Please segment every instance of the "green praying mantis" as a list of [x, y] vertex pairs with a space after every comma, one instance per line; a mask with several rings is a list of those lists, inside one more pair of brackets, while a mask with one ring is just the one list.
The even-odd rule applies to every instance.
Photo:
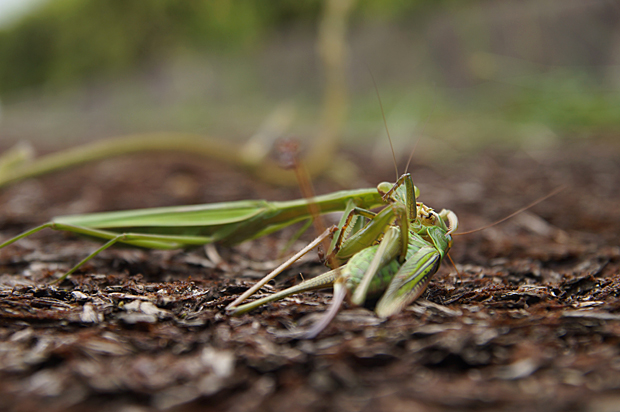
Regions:
[[[452, 244], [451, 233], [456, 229], [458, 220], [453, 212], [444, 210], [439, 213], [416, 201], [420, 192], [414, 185], [410, 174], [404, 174], [395, 184], [381, 183], [377, 188], [342, 191], [313, 198], [279, 202], [255, 200], [186, 206], [157, 208], [56, 217], [51, 221], [20, 234], [0, 244], [0, 248], [46, 228], [71, 232], [107, 241], [57, 280], [62, 281], [99, 253], [117, 243], [152, 249], [175, 249], [217, 242], [225, 244], [233, 244], [267, 235], [299, 221], [311, 219], [309, 205], [313, 203], [320, 213], [344, 211], [340, 224], [326, 231], [307, 247], [228, 306], [227, 312], [232, 315], [239, 315], [263, 304], [298, 292], [334, 286], [334, 303], [324, 321], [307, 333], [305, 337], [314, 337], [334, 315], [347, 293], [352, 294], [352, 302], [359, 305], [369, 296], [383, 295], [376, 308], [379, 316], [386, 317], [398, 312], [422, 293]], [[239, 303], [283, 270], [286, 266], [330, 235], [333, 237], [328, 260], [333, 267], [330, 272], [268, 297], [238, 307]], [[379, 213], [370, 210], [384, 205]]]
[[[452, 245], [452, 233], [457, 229], [458, 220], [453, 211], [443, 210], [439, 213], [418, 201], [419, 191], [409, 173], [405, 173], [394, 183], [382, 182], [374, 189], [349, 190], [298, 200], [278, 202], [254, 200], [198, 205], [155, 208], [57, 217], [46, 223], [18, 235], [0, 244], [1, 249], [21, 239], [46, 228], [70, 232], [107, 241], [57, 280], [61, 282], [102, 251], [118, 243], [132, 246], [155, 249], [176, 249], [213, 243], [234, 244], [264, 236], [301, 221], [312, 221], [317, 213], [344, 212], [340, 223], [330, 228], [294, 256], [273, 271], [227, 306], [226, 312], [233, 316], [241, 315], [262, 305], [296, 293], [323, 288], [334, 287], [334, 297], [331, 305], [322, 320], [299, 336], [303, 338], [312, 338], [319, 334], [336, 314], [345, 297], [350, 296], [351, 304], [362, 305], [366, 299], [380, 297], [375, 310], [379, 317], [385, 318], [396, 314], [422, 294]], [[241, 305], [243, 301], [330, 235], [332, 240], [326, 261], [332, 270], [278, 293]], [[390, 145], [391, 141], [377, 89], [380, 106]], [[379, 207], [384, 207], [378, 213], [371, 210]]]

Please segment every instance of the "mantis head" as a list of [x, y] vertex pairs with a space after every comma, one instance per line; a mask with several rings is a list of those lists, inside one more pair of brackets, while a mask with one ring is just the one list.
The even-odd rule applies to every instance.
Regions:
[[[406, 189], [405, 186], [394, 183], [386, 182], [382, 182], [377, 185], [377, 190], [386, 202], [400, 202], [406, 205], [407, 201]], [[411, 199], [414, 201], [419, 197], [420, 193], [419, 189], [415, 185], [414, 187], [415, 199]]]

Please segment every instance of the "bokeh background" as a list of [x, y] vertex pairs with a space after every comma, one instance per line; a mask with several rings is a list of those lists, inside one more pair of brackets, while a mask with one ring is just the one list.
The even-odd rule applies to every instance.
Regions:
[[298, 137], [307, 147], [316, 143], [326, 89], [333, 87], [317, 41], [322, 25], [329, 24], [328, 3], [341, 10], [338, 20], [344, 41], [339, 79], [343, 98], [342, 127], [333, 130], [343, 147], [387, 153], [383, 121], [369, 71], [376, 79], [397, 151], [405, 154], [420, 136], [416, 157], [439, 162], [492, 145], [535, 152], [586, 138], [617, 142], [620, 130], [620, 4], [614, 1], [562, 0], [515, 1], [341, 0], [331, 1], [259, 0], [159, 1], [121, 0], [4, 0], [0, 4], [0, 143], [4, 149], [19, 141], [28, 141], [44, 152], [106, 137], [149, 132], [191, 132], [243, 143], [274, 117], [281, 119], [280, 135]]
[[[24, 411], [188, 411], [494, 411], [617, 411], [620, 400], [620, 4], [614, 0], [356, 0], [149, 0], [0, 0], [0, 239], [7, 239], [60, 215], [261, 198], [275, 200], [301, 198], [299, 187], [268, 184], [264, 170], [275, 170], [273, 138], [293, 137], [300, 141], [307, 169], [324, 173], [310, 177], [317, 193], [329, 193], [343, 187], [372, 186], [395, 175], [371, 73], [375, 77], [402, 171], [414, 145], [412, 172], [426, 205], [454, 210], [461, 222], [459, 232], [487, 228], [456, 239], [450, 253], [455, 267], [445, 261], [420, 300], [388, 321], [380, 321], [366, 309], [346, 307], [315, 342], [289, 338], [286, 329], [309, 325], [328, 307], [330, 293], [311, 293], [274, 303], [241, 318], [224, 316], [224, 306], [278, 263], [278, 255], [294, 237], [295, 227], [238, 246], [179, 251], [154, 251], [116, 247], [105, 250], [60, 285], [49, 284], [101, 245], [48, 230], [0, 250], [0, 410]], [[45, 176], [68, 159], [53, 153], [71, 153], [85, 162], [129, 142], [192, 152], [121, 156]], [[312, 253], [269, 288], [276, 291], [325, 270]], [[562, 187], [566, 190], [499, 225], [487, 226]], [[239, 158], [269, 156], [248, 172]], [[300, 250], [315, 233], [311, 230], [290, 248]], [[24, 180], [38, 163], [40, 177]], [[23, 142], [30, 142], [38, 157], [29, 163], [30, 149]]]

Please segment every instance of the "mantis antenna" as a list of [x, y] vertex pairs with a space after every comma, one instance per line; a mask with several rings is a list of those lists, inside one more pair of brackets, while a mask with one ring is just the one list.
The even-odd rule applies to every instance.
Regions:
[[378, 87], [373, 74], [369, 67], [367, 65], [373, 84], [379, 103], [382, 115], [383, 120], [387, 135], [390, 146], [394, 164], [396, 175], [396, 182], [399, 178], [399, 175], [396, 158], [387, 122]]
[[[390, 146], [391, 151], [396, 174], [396, 178], [398, 181], [399, 175], [395, 153], [387, 122], [379, 91], [373, 73], [367, 65], [373, 84], [379, 103], [385, 128]], [[423, 127], [420, 134], [422, 134], [429, 122], [431, 117], [433, 114], [437, 104], [436, 93], [433, 93], [433, 102], [431, 111], [428, 115], [423, 124]], [[411, 152], [407, 161], [405, 169], [405, 174], [408, 170], [411, 162], [415, 151], [420, 140], [420, 137], [418, 137]]]
[[[405, 168], [405, 172], [407, 172], [413, 157], [413, 155], [422, 136], [427, 126], [430, 121], [430, 119], [434, 112], [437, 104], [437, 98], [436, 100], [437, 93], [433, 93], [433, 102], [431, 110], [424, 122], [422, 128], [412, 150], [410, 154]], [[436, 91], [436, 84], [434, 84], [434, 88]]]

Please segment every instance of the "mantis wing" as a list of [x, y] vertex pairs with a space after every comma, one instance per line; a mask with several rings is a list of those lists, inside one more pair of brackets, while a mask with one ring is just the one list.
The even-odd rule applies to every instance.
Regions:
[[308, 203], [313, 202], [318, 206], [321, 213], [343, 210], [350, 201], [370, 208], [382, 204], [381, 197], [375, 189], [358, 189], [360, 190], [343, 191], [317, 197], [312, 200], [303, 199], [279, 202], [270, 202], [263, 200], [253, 200], [186, 206], [179, 206], [77, 215], [56, 217], [52, 223], [75, 227], [98, 229], [105, 229], [118, 233], [142, 233], [146, 234], [200, 236], [209, 237], [210, 241], [221, 241], [232, 244], [269, 234], [291, 224], [310, 218]]
[[80, 215], [59, 216], [53, 219], [54, 222], [85, 227], [110, 229], [117, 228], [142, 227], [212, 226], [240, 222], [251, 218], [263, 212], [270, 205], [265, 201], [251, 201], [228, 202], [199, 205], [164, 207], [123, 211], [95, 213]]

